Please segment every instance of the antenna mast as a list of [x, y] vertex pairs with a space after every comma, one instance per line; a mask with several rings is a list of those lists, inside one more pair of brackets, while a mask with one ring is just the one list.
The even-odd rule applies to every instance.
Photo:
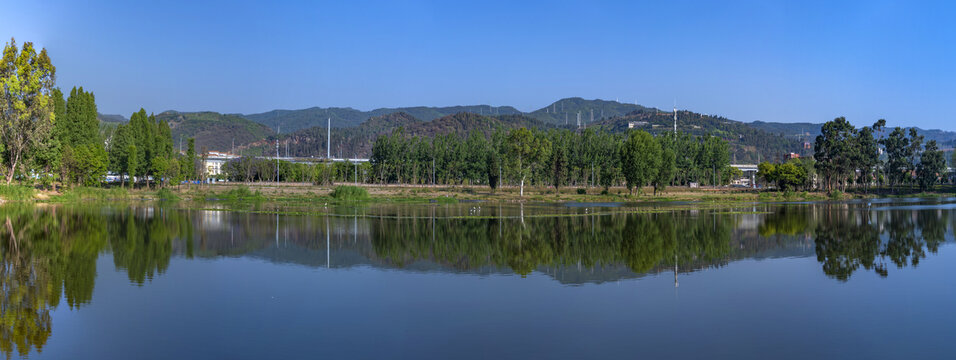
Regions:
[[676, 103], [676, 99], [674, 105], [674, 110], [673, 114], [674, 118], [674, 133], [676, 137], [677, 131], [677, 116]]
[[331, 134], [330, 126], [331, 122], [331, 118], [329, 116], [328, 120], [327, 129], [327, 159], [331, 159], [330, 154]]

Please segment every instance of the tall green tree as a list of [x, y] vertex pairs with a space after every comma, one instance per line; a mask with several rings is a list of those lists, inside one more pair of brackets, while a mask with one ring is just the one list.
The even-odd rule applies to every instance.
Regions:
[[920, 162], [917, 171], [917, 178], [921, 191], [925, 191], [935, 185], [946, 170], [946, 162], [944, 156], [943, 151], [939, 149], [936, 140], [929, 140], [926, 145], [920, 157]]
[[57, 133], [60, 137], [60, 141], [66, 146], [74, 147], [81, 144], [100, 143], [99, 128], [99, 122], [97, 116], [97, 107], [95, 101], [95, 95], [91, 92], [87, 92], [81, 87], [74, 87], [71, 91], [69, 97], [66, 102], [65, 117], [56, 122]]
[[817, 136], [815, 143], [814, 155], [818, 170], [824, 177], [824, 183], [828, 192], [832, 190], [834, 181], [845, 189], [845, 184], [853, 168], [855, 146], [856, 130], [844, 117], [839, 117], [824, 124], [821, 129], [821, 135]]
[[887, 159], [885, 169], [890, 184], [895, 190], [897, 186], [901, 184], [909, 177], [909, 173], [912, 169], [908, 160], [909, 139], [905, 135], [903, 129], [896, 127], [882, 142], [887, 154]]
[[6, 183], [10, 184], [22, 163], [31, 160], [23, 158], [40, 146], [41, 142], [47, 139], [54, 125], [54, 101], [51, 96], [55, 82], [55, 70], [45, 49], [38, 53], [31, 42], [24, 43], [22, 49], [18, 49], [15, 40], [12, 40], [4, 46], [2, 59], [0, 59], [0, 140], [3, 144], [6, 176]]
[[648, 184], [658, 173], [658, 169], [660, 165], [661, 151], [660, 144], [654, 139], [652, 135], [642, 130], [638, 130], [630, 133], [628, 138], [624, 143], [621, 149], [621, 156], [622, 170], [629, 193], [633, 193], [633, 188], [637, 187], [639, 194], [642, 187]]
[[548, 140], [534, 133], [526, 128], [520, 128], [510, 131], [507, 141], [507, 146], [510, 166], [516, 177], [519, 181], [520, 187], [519, 194], [523, 197], [524, 186], [527, 179], [533, 174], [536, 167], [540, 166], [543, 161], [550, 155], [551, 145]]

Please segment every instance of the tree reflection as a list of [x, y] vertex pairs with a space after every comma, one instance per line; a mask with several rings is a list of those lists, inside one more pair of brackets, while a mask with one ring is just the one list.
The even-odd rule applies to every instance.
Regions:
[[824, 273], [844, 282], [861, 267], [867, 270], [872, 270], [883, 277], [889, 276], [888, 263], [892, 263], [898, 268], [919, 265], [920, 260], [926, 258], [927, 252], [936, 253], [941, 243], [945, 241], [947, 218], [944, 214], [944, 210], [890, 210], [874, 211], [855, 209], [842, 205], [834, 205], [823, 208], [821, 218], [815, 229], [815, 239], [817, 259], [822, 263]]
[[526, 275], [543, 266], [579, 266], [590, 268], [602, 265], [625, 264], [636, 273], [644, 273], [656, 268], [681, 264], [725, 261], [730, 252], [730, 239], [735, 220], [729, 216], [712, 214], [697, 216], [682, 212], [664, 212], [662, 213], [571, 216], [560, 216], [519, 219], [504, 218], [494, 219], [463, 219], [441, 220], [416, 218], [384, 219], [372, 222], [372, 243], [376, 256], [387, 260], [394, 265], [401, 267], [418, 260], [430, 260], [462, 270], [473, 269], [488, 266], [509, 268], [516, 273]]
[[52, 330], [51, 312], [64, 298], [69, 308], [78, 308], [92, 301], [98, 254], [108, 249], [107, 238], [112, 247], [117, 269], [126, 269], [131, 280], [141, 284], [156, 272], [162, 272], [168, 265], [171, 252], [171, 241], [182, 229], [191, 227], [187, 218], [177, 212], [168, 212], [160, 208], [114, 210], [77, 207], [7, 205], [0, 208], [0, 254], [0, 280], [3, 292], [0, 298], [0, 349], [8, 359], [15, 351], [20, 357], [25, 356], [32, 350], [41, 351]]

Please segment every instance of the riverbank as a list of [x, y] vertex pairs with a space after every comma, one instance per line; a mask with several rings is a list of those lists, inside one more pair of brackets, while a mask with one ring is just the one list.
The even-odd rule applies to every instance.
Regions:
[[[142, 188], [132, 189], [116, 187], [104, 188], [81, 187], [59, 191], [38, 190], [24, 186], [0, 186], [0, 201], [69, 202], [100, 200], [152, 201], [157, 200], [207, 202], [211, 201], [254, 202], [264, 201], [285, 203], [314, 202], [331, 203], [347, 201], [358, 201], [378, 203], [428, 203], [432, 202], [451, 203], [464, 201], [507, 202], [551, 202], [555, 203], [572, 202], [764, 202], [841, 200], [857, 198], [896, 197], [937, 197], [954, 196], [956, 189], [951, 185], [939, 186], [932, 192], [920, 192], [910, 189], [893, 192], [886, 189], [878, 189], [867, 192], [856, 192], [828, 194], [824, 192], [783, 192], [723, 187], [715, 188], [699, 188], [671, 187], [655, 195], [650, 187], [630, 193], [623, 187], [612, 187], [605, 192], [603, 188], [565, 188], [525, 187], [525, 196], [520, 196], [518, 187], [505, 187], [493, 190], [485, 186], [441, 186], [344, 184], [335, 186], [320, 186], [307, 183], [220, 183], [203, 185], [182, 185], [157, 190]], [[355, 187], [368, 194], [351, 195], [347, 198], [333, 196], [332, 192], [338, 186]]]

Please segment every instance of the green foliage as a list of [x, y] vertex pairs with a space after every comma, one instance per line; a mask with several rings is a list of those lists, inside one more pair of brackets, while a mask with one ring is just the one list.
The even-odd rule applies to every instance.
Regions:
[[275, 134], [274, 123], [269, 124], [269, 126], [259, 124], [235, 114], [221, 114], [213, 112], [184, 112], [166, 111], [155, 116], [157, 122], [167, 123], [171, 129], [169, 139], [194, 138], [199, 146], [214, 151], [231, 151], [234, 139], [236, 146], [244, 145], [267, 138]]
[[940, 181], [946, 170], [946, 164], [943, 152], [939, 149], [935, 140], [930, 140], [926, 145], [920, 157], [919, 163], [916, 174], [919, 185], [921, 191], [925, 191]]
[[636, 187], [640, 193], [642, 187], [647, 184], [658, 175], [658, 171], [661, 161], [661, 148], [659, 143], [648, 133], [641, 130], [631, 132], [621, 149], [621, 156], [622, 170], [629, 193]]
[[32, 187], [28, 186], [16, 185], [0, 185], [0, 200], [9, 201], [17, 201], [32, 200], [35, 195], [35, 191]]
[[369, 199], [368, 191], [364, 188], [355, 186], [345, 185], [339, 185], [334, 188], [330, 194], [331, 197], [340, 202], [347, 202], [364, 201]]
[[24, 43], [22, 49], [18, 49], [15, 40], [11, 39], [3, 48], [3, 55], [0, 61], [0, 141], [3, 145], [3, 170], [8, 186], [17, 173], [28, 174], [24, 165], [34, 162], [35, 152], [49, 137], [54, 126], [54, 106], [55, 100], [51, 99], [55, 78], [55, 70], [45, 49], [38, 53], [31, 42]]
[[125, 188], [105, 188], [78, 186], [65, 191], [60, 195], [53, 197], [52, 200], [58, 202], [65, 202], [94, 201], [108, 201], [129, 199], [130, 194]]
[[776, 185], [777, 189], [786, 192], [790, 192], [806, 184], [808, 175], [805, 168], [801, 166], [799, 161], [792, 160], [782, 164], [773, 164], [768, 162], [764, 162], [758, 165], [758, 175], [768, 182]]
[[257, 190], [254, 192], [244, 185], [240, 185], [230, 190], [210, 196], [214, 199], [217, 200], [232, 202], [260, 202], [265, 200], [265, 197]]
[[577, 194], [582, 195], [583, 195], [587, 194], [587, 190], [584, 188], [580, 188], [576, 189]]
[[458, 199], [454, 197], [444, 196], [439, 196], [436, 200], [437, 203], [442, 204], [455, 204], [460, 203]]
[[159, 190], [158, 189], [156, 196], [159, 199], [169, 201], [177, 201], [180, 199], [177, 195], [167, 188], [163, 188]]

